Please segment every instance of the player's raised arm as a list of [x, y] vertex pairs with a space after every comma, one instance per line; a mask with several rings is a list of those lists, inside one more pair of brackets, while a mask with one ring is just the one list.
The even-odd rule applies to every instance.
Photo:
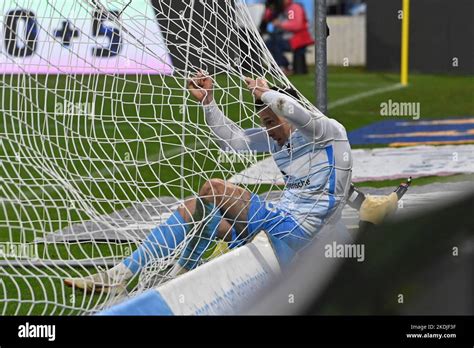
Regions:
[[250, 78], [245, 78], [247, 86], [256, 99], [260, 99], [264, 103], [268, 105], [276, 115], [284, 118], [295, 127], [301, 131], [304, 136], [312, 140], [320, 140], [327, 136], [331, 125], [331, 120], [320, 112], [316, 113], [311, 112], [305, 108], [295, 100], [286, 94], [270, 89], [266, 81], [262, 79], [258, 79], [254, 80]]
[[251, 151], [265, 152], [269, 151], [269, 144], [268, 137], [263, 130], [251, 129], [245, 130], [226, 116], [219, 108], [215, 102], [213, 96], [213, 83], [212, 78], [206, 75], [202, 72], [198, 72], [188, 83], [188, 88], [192, 96], [201, 103], [204, 109], [206, 122], [214, 134], [220, 141], [220, 145], [223, 150], [244, 151]]

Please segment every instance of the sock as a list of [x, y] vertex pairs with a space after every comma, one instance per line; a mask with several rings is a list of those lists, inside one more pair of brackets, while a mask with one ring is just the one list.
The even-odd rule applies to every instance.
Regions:
[[[188, 242], [178, 262], [179, 265], [187, 270], [195, 269], [202, 256], [215, 238], [217, 233], [218, 227], [222, 217], [220, 210], [210, 203], [204, 204], [204, 217], [202, 221], [203, 224], [192, 238]], [[197, 224], [200, 223], [198, 220]]]
[[237, 232], [234, 226], [232, 226], [231, 235], [231, 240], [228, 244], [229, 249], [234, 249], [242, 245], [246, 244], [247, 240], [245, 238], [243, 239], [239, 239], [239, 237], [237, 234]]
[[166, 222], [153, 229], [144, 242], [127, 258], [122, 263], [134, 274], [135, 274], [150, 261], [157, 258], [162, 258], [167, 256], [176, 249], [177, 245], [183, 241], [187, 232], [188, 225], [178, 211], [175, 211]]

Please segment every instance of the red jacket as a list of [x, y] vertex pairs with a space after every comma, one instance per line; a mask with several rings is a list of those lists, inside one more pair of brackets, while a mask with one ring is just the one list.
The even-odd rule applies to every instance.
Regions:
[[315, 42], [311, 35], [309, 31], [309, 26], [304, 9], [302, 5], [297, 3], [292, 2], [284, 9], [285, 17], [288, 19], [280, 23], [280, 28], [285, 31], [294, 33], [289, 40], [290, 47], [294, 50], [314, 44]]

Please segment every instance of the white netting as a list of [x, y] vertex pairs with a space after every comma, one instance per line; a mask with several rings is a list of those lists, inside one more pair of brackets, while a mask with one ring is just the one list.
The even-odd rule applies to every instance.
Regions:
[[[203, 111], [186, 89], [186, 80], [202, 68], [214, 78], [215, 98], [224, 113], [244, 127], [258, 126], [251, 95], [244, 87], [242, 76], [262, 76], [272, 83], [290, 86], [289, 82], [273, 61], [243, 4], [238, 1], [218, 0], [193, 1], [187, 0], [122, 0], [116, 1], [94, 0], [4, 0], [0, 6], [1, 49], [0, 140], [0, 239], [2, 256], [0, 260], [0, 314], [64, 314], [87, 313], [110, 301], [113, 296], [104, 294], [84, 295], [63, 286], [64, 277], [92, 274], [115, 263], [136, 248], [149, 230], [166, 219], [184, 197], [196, 195], [201, 185], [210, 178], [228, 178], [244, 169], [250, 162], [248, 156], [227, 158], [222, 153], [204, 121]], [[130, 291], [140, 291], [167, 278], [165, 273], [175, 261], [182, 246], [167, 258], [153, 264], [143, 272], [139, 284], [130, 284]], [[261, 188], [252, 184], [249, 190], [256, 192]]]

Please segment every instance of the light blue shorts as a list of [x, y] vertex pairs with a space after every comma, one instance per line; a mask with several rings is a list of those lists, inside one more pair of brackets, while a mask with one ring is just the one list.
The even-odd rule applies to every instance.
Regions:
[[249, 205], [247, 221], [248, 221], [247, 234], [244, 238], [238, 236], [232, 242], [231, 247], [235, 247], [244, 244], [258, 233], [263, 230], [275, 237], [286, 243], [295, 253], [311, 242], [311, 238], [308, 234], [297, 222], [290, 213], [277, 208], [271, 203], [261, 199], [258, 195], [252, 194], [251, 200]]

